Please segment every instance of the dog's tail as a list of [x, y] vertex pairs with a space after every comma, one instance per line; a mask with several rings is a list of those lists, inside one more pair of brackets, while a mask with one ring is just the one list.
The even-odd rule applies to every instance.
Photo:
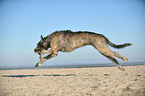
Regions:
[[117, 45], [111, 42], [108, 38], [103, 35], [102, 36], [111, 47], [119, 49], [122, 48], [129, 46], [133, 45], [131, 43], [127, 43], [119, 45]]

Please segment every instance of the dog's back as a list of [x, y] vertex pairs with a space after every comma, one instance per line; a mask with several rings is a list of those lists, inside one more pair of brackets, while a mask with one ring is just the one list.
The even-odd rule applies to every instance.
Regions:
[[93, 33], [92, 32], [82, 31], [77, 32], [67, 31], [63, 31], [59, 32], [55, 32], [51, 34], [51, 39], [52, 37], [51, 43], [51, 47], [52, 49], [54, 45], [55, 49], [57, 48], [58, 51], [67, 52], [69, 52], [77, 48], [87, 45], [94, 45], [94, 41], [96, 41], [96, 39], [100, 39], [103, 37], [99, 34]]

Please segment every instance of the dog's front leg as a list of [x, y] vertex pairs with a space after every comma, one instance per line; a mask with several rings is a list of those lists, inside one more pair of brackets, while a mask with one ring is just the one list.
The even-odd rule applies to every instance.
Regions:
[[41, 66], [42, 62], [40, 61], [34, 66], [37, 67]]
[[43, 54], [40, 53], [40, 60], [35, 66], [35, 67], [39, 67], [40, 66], [44, 63]]
[[43, 55], [45, 54], [40, 54], [40, 60], [43, 64], [44, 62]]
[[45, 61], [43, 57], [44, 54], [52, 54], [53, 51], [51, 49], [49, 50], [42, 50], [40, 54], [40, 60], [43, 64]]
[[53, 51], [51, 49], [49, 50], [42, 50], [40, 53], [40, 61], [34, 66], [37, 67], [38, 67], [42, 65], [42, 64], [47, 60], [43, 58], [43, 55], [46, 54], [52, 54]]

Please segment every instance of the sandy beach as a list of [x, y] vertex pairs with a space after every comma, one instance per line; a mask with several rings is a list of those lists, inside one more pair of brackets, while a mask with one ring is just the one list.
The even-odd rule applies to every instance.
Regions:
[[116, 67], [104, 67], [84, 68], [74, 68], [54, 69], [41, 69], [13, 70], [0, 70], [0, 96], [145, 96], [145, 65], [142, 65], [138, 66], [124, 66], [125, 70], [126, 71], [121, 71]]

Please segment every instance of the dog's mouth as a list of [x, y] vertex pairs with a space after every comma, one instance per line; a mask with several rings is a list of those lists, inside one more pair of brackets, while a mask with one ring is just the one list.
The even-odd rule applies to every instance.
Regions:
[[34, 49], [34, 52], [40, 54], [41, 51], [37, 49]]
[[36, 52], [39, 54], [40, 54], [40, 51]]

